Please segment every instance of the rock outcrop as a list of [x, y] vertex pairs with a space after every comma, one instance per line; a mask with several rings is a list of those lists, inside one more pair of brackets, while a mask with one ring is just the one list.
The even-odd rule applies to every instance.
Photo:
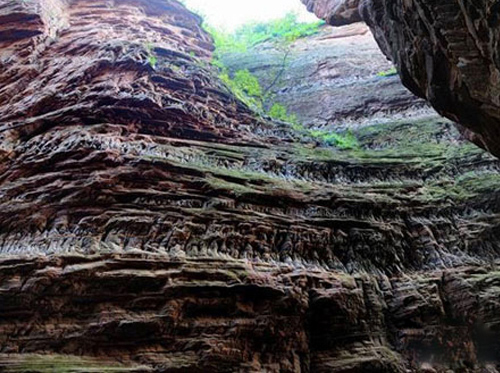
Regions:
[[500, 207], [498, 161], [482, 150], [463, 141], [451, 123], [436, 116], [354, 128], [358, 145], [344, 150], [322, 144], [288, 125], [261, 118], [232, 96], [210, 67], [211, 39], [200, 27], [200, 19], [174, 0], [35, 0], [19, 2], [0, 0], [0, 324], [0, 370], [8, 372], [318, 372], [493, 371], [500, 369], [498, 320], [500, 291], [498, 270]]
[[315, 13], [320, 18], [326, 20], [330, 25], [339, 26], [361, 21], [362, 19], [358, 10], [359, 0], [303, 0], [304, 3], [309, 11]]
[[343, 12], [338, 13], [338, 9], [349, 9], [349, 13], [359, 6], [359, 11], [372, 30], [382, 50], [397, 66], [403, 82], [413, 93], [428, 100], [439, 113], [459, 123], [461, 129], [469, 139], [500, 157], [500, 65], [498, 55], [498, 46], [500, 38], [500, 7], [498, 2], [485, 0], [473, 2], [465, 2], [450, 0], [441, 1], [419, 0], [412, 1], [398, 0], [332, 1], [322, 0], [302, 0], [305, 4], [319, 16], [333, 24], [346, 22]]

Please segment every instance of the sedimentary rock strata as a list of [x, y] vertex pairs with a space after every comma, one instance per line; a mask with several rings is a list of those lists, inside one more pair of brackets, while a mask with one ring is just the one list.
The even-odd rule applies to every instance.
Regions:
[[331, 2], [322, 0], [310, 1], [302, 1], [319, 16], [333, 24], [346, 22], [343, 13], [337, 14], [337, 9], [348, 9], [353, 12], [358, 5], [363, 18], [371, 28], [382, 50], [397, 66], [403, 82], [413, 93], [425, 98], [443, 115], [460, 124], [462, 130], [470, 140], [483, 147], [495, 155], [500, 155], [500, 104], [498, 99], [500, 68], [497, 48], [500, 36], [499, 2], [483, 0], [474, 2], [417, 0], [413, 1], [396, 0], [338, 1]]
[[[495, 363], [498, 359], [498, 289], [499, 273], [492, 268], [464, 268], [395, 277], [344, 274], [283, 264], [254, 263], [226, 258], [170, 258], [163, 256], [138, 256], [123, 255], [86, 258], [69, 256], [50, 259], [3, 259], [0, 263], [0, 346], [0, 365], [5, 372], [52, 372], [57, 371], [126, 372], [373, 372], [444, 371], [447, 366], [460, 371], [495, 371]], [[474, 368], [474, 361], [483, 363], [483, 370]]]
[[262, 118], [236, 99], [218, 79], [209, 63], [212, 47], [210, 38], [200, 27], [201, 20], [174, 0], [1, 1], [0, 6], [0, 145], [0, 368], [8, 372], [56, 371], [209, 372], [403, 372], [423, 369], [477, 371], [498, 368], [498, 286], [499, 164], [495, 157], [463, 141], [450, 122], [434, 116], [355, 128], [358, 145], [344, 150], [328, 145], [287, 125]]

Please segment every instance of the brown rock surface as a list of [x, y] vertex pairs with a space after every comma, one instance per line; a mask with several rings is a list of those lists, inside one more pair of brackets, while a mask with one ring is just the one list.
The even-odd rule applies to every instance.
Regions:
[[212, 46], [198, 19], [173, 0], [77, 0], [70, 2], [43, 0], [17, 2], [0, 0], [0, 145], [0, 370], [11, 372], [262, 372], [403, 372], [424, 369], [478, 371], [498, 369], [498, 232], [500, 211], [498, 161], [481, 150], [463, 142], [450, 123], [434, 116], [360, 128], [355, 131], [359, 144], [349, 151], [323, 145], [283, 124], [260, 119], [221, 85], [208, 63]]
[[461, 371], [476, 371], [471, 363], [478, 360], [485, 363], [483, 371], [495, 371], [494, 361], [498, 361], [498, 304], [500, 275], [491, 268], [464, 268], [391, 278], [334, 273], [319, 269], [299, 269], [291, 265], [273, 265], [230, 259], [174, 259], [163, 256], [123, 256], [67, 257], [48, 259], [3, 259], [0, 263], [0, 364], [6, 372], [41, 372], [40, 365], [51, 371], [81, 371], [140, 372], [391, 372], [421, 371], [422, 366], [434, 366], [437, 371], [451, 366]]
[[303, 0], [303, 2], [307, 7], [309, 11], [315, 13], [320, 18], [325, 20], [330, 24], [337, 26], [358, 22], [362, 20], [358, 10], [359, 0]]
[[500, 104], [499, 100], [500, 80], [500, 66], [497, 47], [500, 37], [499, 2], [485, 0], [470, 2], [447, 0], [442, 1], [420, 0], [411, 1], [401, 0], [330, 1], [318, 0], [303, 0], [309, 9], [315, 11], [317, 15], [333, 24], [346, 22], [343, 14], [337, 15], [337, 9], [349, 8], [353, 11], [358, 5], [363, 18], [371, 28], [382, 50], [397, 66], [403, 82], [413, 93], [428, 100], [439, 113], [460, 124], [461, 129], [469, 139], [494, 154], [500, 157]]

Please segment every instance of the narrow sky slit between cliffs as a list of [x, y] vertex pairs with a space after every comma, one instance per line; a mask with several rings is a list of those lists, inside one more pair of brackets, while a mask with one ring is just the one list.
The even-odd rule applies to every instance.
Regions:
[[280, 18], [291, 12], [296, 13], [300, 22], [312, 22], [318, 19], [312, 13], [308, 12], [303, 4], [298, 0], [294, 1], [286, 0], [255, 0], [251, 2], [243, 2], [231, 0], [185, 0], [185, 3], [188, 8], [200, 14], [211, 25], [215, 27], [224, 29], [229, 32], [235, 31], [239, 27], [247, 23], [266, 22]]
[[234, 95], [258, 113], [288, 124], [294, 135], [327, 148], [356, 148], [358, 141], [351, 131], [361, 126], [394, 120], [394, 116], [403, 118], [414, 115], [427, 114], [428, 109], [423, 102], [415, 99], [402, 85], [395, 69], [379, 49], [368, 27], [360, 22], [338, 27], [330, 26], [310, 12], [300, 0], [260, 0], [242, 3], [229, 0], [185, 0], [186, 7], [202, 16], [204, 28], [213, 36], [215, 47], [213, 63], [219, 70], [219, 77], [230, 89]]

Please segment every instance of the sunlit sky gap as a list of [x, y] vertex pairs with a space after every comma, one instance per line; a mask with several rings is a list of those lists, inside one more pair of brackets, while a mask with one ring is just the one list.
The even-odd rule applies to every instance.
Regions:
[[280, 18], [290, 12], [294, 12], [299, 16], [299, 20], [306, 22], [316, 21], [317, 19], [314, 15], [308, 12], [303, 4], [298, 0], [254, 0], [250, 1], [236, 0], [185, 0], [184, 2], [189, 8], [197, 11], [203, 15], [210, 25], [229, 31], [232, 31], [242, 24], [253, 21], [267, 21]]

